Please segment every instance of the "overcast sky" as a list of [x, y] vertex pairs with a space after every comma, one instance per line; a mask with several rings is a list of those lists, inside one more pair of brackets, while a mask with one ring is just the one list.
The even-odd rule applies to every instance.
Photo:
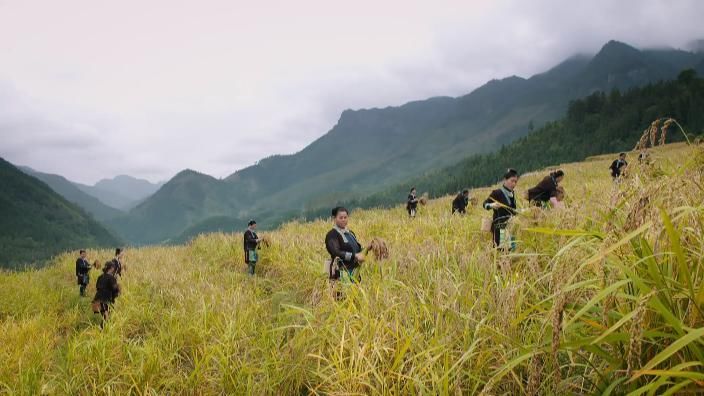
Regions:
[[515, 75], [529, 77], [576, 53], [594, 53], [611, 38], [639, 47], [667, 46], [685, 48], [691, 40], [704, 37], [704, 1], [432, 1], [394, 0], [246, 1], [108, 0], [63, 1], [0, 0], [0, 155], [11, 162], [88, 183], [123, 173], [155, 181], [167, 179], [186, 167], [222, 178], [269, 155], [296, 152], [328, 131], [346, 108], [383, 107], [439, 95], [460, 96], [491, 79]]

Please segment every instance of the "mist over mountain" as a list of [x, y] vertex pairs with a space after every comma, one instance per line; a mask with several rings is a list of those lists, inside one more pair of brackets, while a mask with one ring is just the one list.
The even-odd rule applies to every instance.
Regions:
[[610, 41], [594, 56], [580, 55], [569, 58], [547, 71], [528, 78], [514, 76], [491, 81], [462, 97], [439, 97], [407, 103], [403, 106], [344, 111], [335, 126], [327, 133], [296, 154], [270, 156], [221, 180], [194, 173], [188, 175], [188, 183], [180, 173], [155, 194], [130, 211], [128, 215], [110, 222], [125, 238], [135, 243], [157, 243], [175, 238], [185, 230], [211, 218], [224, 216], [244, 222], [247, 217], [257, 217], [272, 222], [304, 213], [308, 209], [327, 205], [380, 191], [389, 185], [430, 170], [450, 165], [474, 154], [489, 153], [543, 125], [564, 115], [570, 101], [598, 91], [624, 90], [657, 81], [675, 78], [681, 70], [692, 67], [698, 70], [704, 61], [702, 53], [663, 49], [641, 50], [617, 41]]

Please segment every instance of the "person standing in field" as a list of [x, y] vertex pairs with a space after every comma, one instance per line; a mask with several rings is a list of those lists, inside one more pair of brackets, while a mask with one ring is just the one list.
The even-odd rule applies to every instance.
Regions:
[[503, 183], [499, 188], [492, 191], [487, 199], [484, 201], [483, 206], [486, 210], [493, 210], [493, 216], [491, 226], [491, 230], [495, 247], [499, 248], [504, 247], [507, 243], [511, 242], [511, 249], [514, 249], [513, 242], [508, 241], [507, 227], [510, 218], [516, 214], [516, 202], [514, 190], [518, 182], [519, 176], [517, 171], [513, 169], [508, 169], [503, 177]]
[[111, 260], [106, 263], [103, 269], [103, 274], [98, 277], [96, 284], [96, 294], [93, 301], [94, 305], [99, 305], [98, 309], [93, 308], [95, 313], [100, 313], [103, 319], [101, 326], [102, 329], [108, 317], [111, 305], [114, 304], [115, 300], [120, 294], [120, 287], [117, 282], [115, 261]]
[[329, 280], [336, 281], [342, 278], [355, 282], [361, 282], [361, 277], [357, 270], [359, 266], [364, 260], [364, 256], [362, 253], [362, 246], [359, 242], [355, 234], [348, 228], [349, 212], [345, 207], [335, 207], [332, 211], [332, 216], [334, 223], [333, 228], [326, 234], [325, 241], [326, 250], [330, 255], [331, 264], [329, 268]]
[[458, 213], [462, 214], [466, 214], [466, 209], [468, 205], [469, 201], [469, 189], [463, 189], [454, 199], [452, 202], [452, 214]]
[[115, 271], [115, 276], [120, 276], [122, 275], [123, 267], [123, 261], [122, 263], [124, 252], [122, 248], [116, 248], [115, 252], [115, 256], [112, 261], [114, 263]]
[[624, 171], [628, 164], [626, 160], [626, 153], [619, 153], [619, 158], [613, 161], [609, 168], [611, 171], [611, 175], [614, 181], [618, 182], [623, 174], [623, 170]]
[[417, 206], [419, 201], [416, 194], [416, 188], [414, 187], [412, 188], [411, 188], [410, 192], [407, 198], [407, 203], [406, 208], [409, 215], [409, 217], [414, 218], [416, 214], [417, 210]]
[[561, 169], [551, 173], [540, 181], [536, 186], [528, 190], [528, 198], [530, 202], [539, 207], [545, 207], [552, 197], [557, 196], [559, 184], [564, 178], [564, 173]]
[[86, 251], [82, 249], [79, 252], [80, 257], [76, 261], [76, 266], [75, 271], [77, 279], [77, 283], [79, 286], [79, 296], [85, 296], [85, 290], [89, 283], [90, 279], [89, 274], [91, 267], [86, 257]]
[[255, 267], [258, 260], [258, 255], [257, 250], [261, 241], [255, 231], [257, 226], [256, 220], [250, 220], [248, 223], [248, 227], [244, 234], [244, 247], [245, 261], [248, 267], [248, 272], [252, 277], [255, 273]]

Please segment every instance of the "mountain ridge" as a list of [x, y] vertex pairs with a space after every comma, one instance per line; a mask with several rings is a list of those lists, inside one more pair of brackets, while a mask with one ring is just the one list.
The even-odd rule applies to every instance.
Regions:
[[[489, 152], [564, 114], [570, 101], [598, 90], [626, 89], [656, 81], [674, 78], [680, 70], [660, 59], [670, 54], [662, 51], [639, 50], [624, 43], [610, 41], [592, 58], [579, 55], [568, 58], [545, 72], [526, 78], [514, 76], [493, 80], [467, 94], [453, 98], [441, 96], [407, 103], [400, 106], [342, 111], [337, 122], [329, 131], [295, 154], [270, 156], [251, 166], [238, 170], [218, 182], [206, 182], [198, 189], [206, 198], [179, 214], [182, 222], [175, 222], [156, 216], [151, 217], [153, 224], [147, 224], [144, 208], [168, 205], [168, 197], [154, 195], [126, 216], [132, 218], [130, 227], [116, 226], [125, 237], [148, 230], [150, 243], [174, 238], [186, 229], [212, 216], [224, 216], [243, 219], [254, 216], [275, 217], [284, 214], [293, 215], [304, 212], [314, 204], [330, 204], [344, 197], [351, 197], [374, 193], [382, 186], [402, 181], [409, 176], [450, 165], [471, 155]], [[677, 52], [674, 63], [695, 64], [703, 57], [699, 54]], [[205, 204], [215, 208], [212, 213], [205, 209]], [[136, 244], [146, 241], [132, 238]]]
[[0, 183], [3, 187], [0, 191], [0, 268], [19, 268], [23, 265], [36, 265], [56, 254], [69, 250], [94, 247], [118, 247], [122, 242], [96, 221], [81, 208], [61, 196], [46, 183], [24, 172], [0, 157]]

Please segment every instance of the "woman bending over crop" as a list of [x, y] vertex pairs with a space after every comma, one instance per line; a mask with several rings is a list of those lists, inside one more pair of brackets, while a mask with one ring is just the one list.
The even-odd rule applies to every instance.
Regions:
[[518, 181], [519, 176], [517, 171], [513, 169], [508, 169], [504, 176], [503, 184], [497, 189], [493, 190], [482, 206], [487, 210], [493, 210], [493, 217], [491, 227], [494, 243], [497, 248], [503, 246], [508, 242], [506, 230], [510, 218], [516, 214], [516, 203], [514, 191]]
[[530, 202], [539, 207], [545, 207], [552, 197], [557, 197], [559, 184], [564, 179], [564, 173], [561, 169], [556, 171], [552, 172], [534, 187], [528, 190], [528, 198]]

